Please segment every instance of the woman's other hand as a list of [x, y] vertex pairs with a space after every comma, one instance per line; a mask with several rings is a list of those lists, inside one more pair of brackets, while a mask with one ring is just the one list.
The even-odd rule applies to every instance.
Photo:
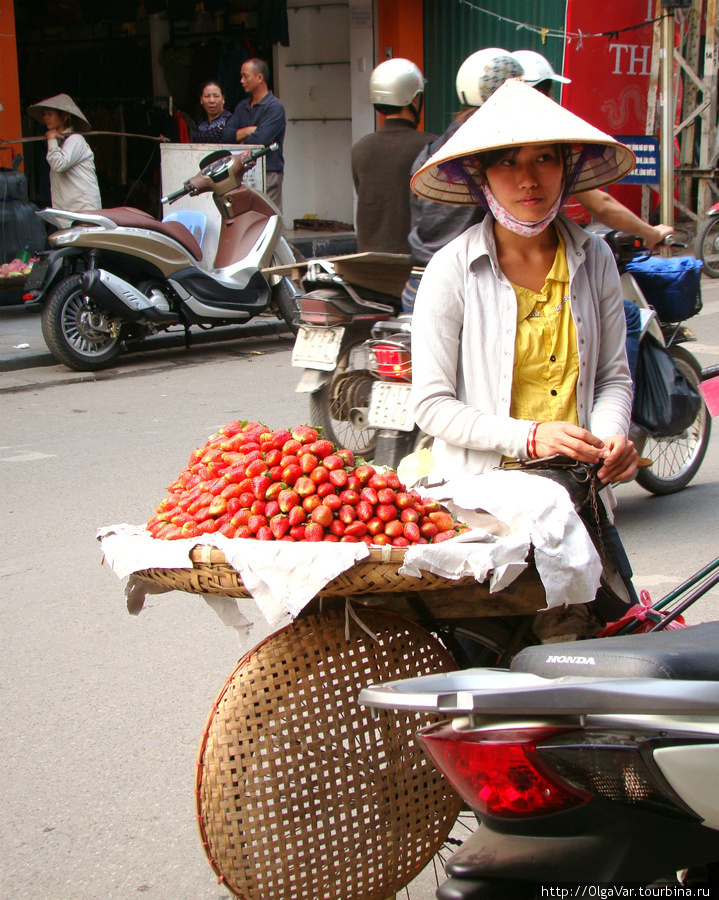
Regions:
[[567, 421], [540, 422], [535, 435], [535, 446], [537, 458], [559, 454], [563, 454], [579, 461], [592, 464], [602, 462], [607, 454], [604, 442], [585, 429]]
[[605, 439], [604, 446], [609, 451], [602, 467], [598, 472], [598, 478], [604, 483], [627, 481], [636, 473], [639, 456], [633, 442], [622, 433]]
[[48, 141], [53, 139], [58, 140], [60, 137], [60, 133], [54, 129], [50, 129], [46, 132], [45, 136]]

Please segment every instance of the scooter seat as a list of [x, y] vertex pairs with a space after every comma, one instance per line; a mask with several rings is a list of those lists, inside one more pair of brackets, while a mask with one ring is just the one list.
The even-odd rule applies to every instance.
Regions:
[[569, 676], [629, 678], [651, 678], [681, 680], [719, 681], [719, 621], [680, 629], [571, 642], [555, 643], [526, 648], [515, 656], [510, 667], [512, 671], [534, 674], [546, 678]]
[[146, 212], [133, 208], [123, 207], [108, 209], [102, 209], [97, 212], [121, 227], [135, 227], [155, 231], [165, 235], [175, 240], [183, 246], [197, 261], [201, 261], [203, 256], [202, 251], [196, 239], [186, 227], [180, 223], [175, 221], [161, 222]]

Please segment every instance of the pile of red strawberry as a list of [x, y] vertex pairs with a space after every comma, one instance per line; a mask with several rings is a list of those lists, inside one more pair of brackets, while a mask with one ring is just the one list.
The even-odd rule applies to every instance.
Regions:
[[146, 529], [156, 538], [172, 540], [216, 532], [231, 538], [246, 538], [262, 540], [354, 542], [401, 547], [446, 540], [467, 529], [431, 498], [422, 498], [416, 490], [407, 491], [395, 471], [377, 471], [372, 465], [356, 465], [352, 451], [335, 447], [329, 440], [320, 439], [316, 429], [303, 425], [290, 430], [271, 431], [261, 423], [232, 421], [211, 436], [203, 447], [192, 452], [187, 468], [168, 489], [168, 496], [159, 504]]

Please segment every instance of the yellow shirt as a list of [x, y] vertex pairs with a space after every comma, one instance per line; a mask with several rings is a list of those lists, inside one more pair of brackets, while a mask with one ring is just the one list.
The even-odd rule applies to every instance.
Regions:
[[569, 301], [569, 275], [564, 242], [558, 232], [559, 243], [553, 264], [547, 276], [541, 293], [513, 284], [517, 299], [517, 331], [516, 335], [511, 409], [510, 413], [513, 418], [535, 421], [568, 421], [577, 424], [576, 385], [579, 373], [579, 362], [576, 331]]

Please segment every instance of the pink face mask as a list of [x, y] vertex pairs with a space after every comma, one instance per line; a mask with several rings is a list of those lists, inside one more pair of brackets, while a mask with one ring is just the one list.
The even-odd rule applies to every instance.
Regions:
[[509, 230], [517, 234], [528, 237], [537, 235], [544, 231], [549, 224], [553, 221], [562, 205], [563, 197], [563, 190], [559, 195], [548, 213], [543, 219], [536, 223], [520, 221], [510, 214], [496, 199], [487, 183], [481, 186], [490, 210], [496, 221]]

